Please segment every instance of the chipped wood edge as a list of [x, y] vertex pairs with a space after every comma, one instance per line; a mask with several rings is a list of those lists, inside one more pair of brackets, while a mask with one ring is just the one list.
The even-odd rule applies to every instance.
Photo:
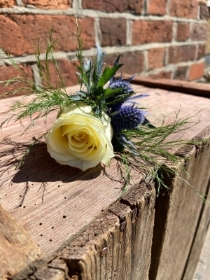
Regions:
[[27, 231], [21, 226], [13, 216], [9, 213], [0, 205], [0, 279], [4, 280], [9, 278], [6, 277], [12, 277], [16, 275], [22, 269], [26, 268], [34, 261], [41, 257], [41, 253], [40, 249], [35, 241], [31, 237]]
[[44, 265], [40, 265], [35, 272], [27, 276], [25, 272], [25, 278], [20, 275], [14, 280], [32, 279], [53, 280], [76, 279], [84, 280], [133, 279], [138, 280], [147, 279], [150, 265], [152, 240], [154, 220], [155, 190], [151, 185], [142, 183], [132, 187], [129, 193], [122, 197], [120, 201], [117, 201], [112, 205], [94, 221], [72, 242], [54, 259]]

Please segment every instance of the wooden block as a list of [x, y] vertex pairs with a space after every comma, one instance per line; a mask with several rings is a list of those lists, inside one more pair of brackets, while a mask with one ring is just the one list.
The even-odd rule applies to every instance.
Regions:
[[[119, 175], [119, 167], [117, 161], [113, 160], [110, 167], [105, 170], [100, 165], [90, 170], [83, 172], [71, 167], [58, 165], [48, 154], [44, 143], [37, 144], [31, 152], [20, 170], [15, 170], [13, 164], [15, 160], [15, 153], [25, 148], [25, 143], [34, 136], [46, 131], [54, 122], [56, 113], [49, 115], [47, 125], [41, 119], [34, 128], [23, 135], [19, 135], [21, 126], [17, 123], [11, 123], [1, 131], [1, 141], [5, 138], [13, 140], [10, 142], [6, 141], [4, 145], [0, 145], [1, 159], [2, 164], [0, 168], [2, 184], [0, 190], [0, 201], [4, 208], [12, 214], [27, 230], [32, 238], [40, 245], [43, 260], [52, 266], [46, 265], [38, 270], [41, 276], [49, 268], [49, 279], [55, 277], [63, 277], [63, 273], [72, 276], [79, 277], [75, 271], [88, 277], [105, 277], [105, 270], [109, 271], [111, 265], [115, 268], [119, 267], [118, 274], [121, 278], [127, 275], [135, 278], [140, 272], [141, 280], [148, 279], [146, 274], [150, 257], [149, 245], [142, 245], [146, 254], [141, 255], [141, 248], [137, 246], [136, 240], [140, 240], [140, 245], [144, 242], [142, 233], [149, 226], [152, 235], [151, 221], [144, 225], [145, 217], [143, 212], [141, 222], [132, 223], [131, 202], [123, 202], [125, 208], [122, 215], [129, 226], [121, 233], [120, 226], [126, 225], [119, 221], [121, 213], [121, 207], [115, 213], [113, 207], [110, 224], [105, 218], [103, 233], [98, 217], [116, 201], [120, 198], [122, 191], [122, 181]], [[170, 260], [171, 276], [178, 267], [182, 271], [185, 266], [196, 235], [198, 223], [202, 207], [202, 203], [189, 187], [184, 186], [177, 177], [167, 183], [172, 189], [170, 200], [166, 195], [159, 200], [164, 202], [162, 209], [160, 202], [156, 209], [163, 215], [158, 219], [158, 212], [156, 216], [157, 225], [160, 221], [159, 234], [155, 235], [153, 241], [160, 235], [161, 249], [154, 254], [153, 250], [152, 265], [156, 256], [160, 256], [158, 275], [164, 275], [164, 260]], [[192, 116], [192, 121], [199, 122], [189, 129], [174, 136], [192, 139], [209, 126], [210, 100], [206, 98], [188, 95], [161, 89], [153, 89], [135, 85], [134, 89], [139, 93], [149, 93], [149, 97], [137, 100], [141, 107], [146, 107], [149, 113], [147, 117], [155, 126], [161, 125], [164, 115], [166, 124], [174, 121], [179, 110], [179, 119]], [[200, 167], [204, 171], [206, 153], [200, 158], [197, 154], [197, 146], [188, 151], [190, 159], [188, 166], [192, 179], [193, 186], [199, 189], [200, 174], [196, 173]], [[183, 262], [182, 266], [175, 265], [172, 270], [174, 260], [169, 253], [172, 247], [176, 253], [179, 249], [172, 242], [184, 233], [185, 227], [189, 223], [191, 234], [187, 240], [183, 238], [187, 243], [183, 245], [179, 238], [180, 251], [178, 255]], [[56, 258], [65, 263], [61, 274], [58, 273], [52, 260]], [[81, 232], [90, 232], [90, 239], [93, 243], [84, 242], [81, 249]], [[142, 176], [137, 172], [131, 174], [132, 186], [141, 181]], [[120, 244], [119, 257], [112, 259], [110, 252], [112, 247], [119, 248], [114, 244]], [[12, 101], [1, 100], [1, 105], [4, 110], [10, 106]], [[135, 248], [131, 247], [131, 240], [136, 242], [137, 249], [133, 255]], [[98, 236], [94, 237], [94, 229], [90, 226], [93, 222]], [[147, 239], [151, 237], [148, 232], [143, 236]], [[105, 254], [105, 258], [98, 257], [100, 252]], [[141, 263], [139, 270], [135, 267], [137, 263]], [[106, 248], [108, 243], [108, 249], [106, 258]], [[121, 251], [125, 258], [120, 257]], [[201, 173], [205, 178], [207, 173]], [[203, 245], [198, 241], [198, 246]], [[1, 120], [6, 116], [0, 116]], [[177, 254], [173, 256], [177, 260]], [[63, 249], [65, 253], [60, 254]]]
[[180, 155], [187, 157], [187, 159], [183, 165], [185, 165], [187, 174], [183, 172], [180, 174], [181, 180], [177, 175], [173, 179], [168, 178], [165, 182], [170, 189], [169, 197], [167, 192], [156, 201], [156, 211], [154, 232], [152, 254], [152, 262], [150, 272], [150, 280], [161, 279], [167, 280], [171, 279], [178, 280], [182, 279], [191, 280], [193, 276], [207, 232], [206, 225], [210, 222], [209, 209], [203, 210], [206, 208], [201, 199], [195, 192], [192, 187], [203, 194], [208, 194], [209, 190], [210, 170], [209, 171], [210, 159], [210, 146], [208, 142], [196, 148], [192, 146], [188, 149], [180, 151]]
[[[209, 214], [205, 214], [203, 210], [203, 202], [190, 186], [182, 181], [177, 177], [166, 180], [166, 184], [171, 190], [169, 198], [166, 192], [157, 199], [153, 242], [152, 257], [150, 273], [150, 280], [165, 280], [170, 279], [179, 280], [183, 277], [190, 280], [193, 275], [206, 234], [205, 224], [208, 224], [210, 220]], [[191, 116], [192, 127], [182, 132], [177, 134], [177, 138], [192, 139], [194, 138], [201, 139], [210, 137], [209, 114], [210, 116], [210, 99], [203, 97], [194, 96], [157, 88], [152, 90], [151, 88], [143, 93], [149, 93], [149, 97], [140, 100], [143, 107], [149, 108], [148, 118], [154, 125], [159, 126], [164, 115], [166, 124], [173, 122], [176, 118], [178, 112], [178, 120]], [[184, 148], [178, 152], [179, 156], [183, 157], [188, 157], [188, 161], [182, 163], [186, 167], [189, 177], [184, 173], [180, 174], [181, 178], [187, 182], [204, 195], [208, 193], [209, 188], [210, 172], [209, 168], [210, 162], [209, 140], [201, 146], [193, 146]], [[189, 82], [186, 87], [189, 93], [190, 92]], [[190, 89], [194, 93], [194, 85]]]
[[0, 206], [0, 279], [3, 280], [10, 279], [22, 270], [27, 267], [30, 263], [34, 261], [40, 257], [40, 249], [30, 236], [15, 220], [15, 219]]
[[207, 237], [204, 244], [199, 260], [199, 262], [197, 266], [193, 280], [206, 279], [208, 279], [210, 274], [210, 228], [209, 226]]
[[[207, 84], [195, 83], [184, 81], [179, 80], [159, 79], [154, 79], [147, 77], [136, 76], [133, 81], [133, 83], [151, 88], [156, 88], [173, 91], [183, 93], [187, 93], [191, 95], [210, 97], [210, 86], [207, 82]], [[126, 77], [130, 77], [130, 75], [125, 75]]]
[[[114, 279], [118, 280], [125, 279], [133, 279], [138, 280], [147, 279], [150, 265], [150, 257], [152, 238], [152, 232], [154, 219], [155, 190], [150, 186], [143, 183], [132, 188], [131, 192], [125, 196], [119, 201], [110, 206], [106, 213], [102, 214], [93, 222], [72, 242], [61, 253], [58, 257], [51, 262], [45, 267], [46, 275], [43, 279], [55, 279], [47, 277], [52, 269], [65, 272], [65, 278], [87, 280], [103, 280]], [[34, 274], [37, 279], [43, 269], [43, 267]]]
[[[196, 150], [196, 160], [199, 161], [199, 166], [194, 168], [196, 168], [195, 172], [200, 179], [198, 183], [200, 190], [201, 188], [206, 196], [206, 202], [202, 204], [194, 236], [192, 242], [187, 261], [185, 265], [183, 276], [183, 280], [189, 280], [193, 279], [193, 276], [195, 272], [195, 269], [198, 263], [202, 249], [208, 233], [210, 221], [210, 175], [209, 167], [210, 165], [210, 150], [209, 143], [198, 146]], [[205, 136], [210, 135], [210, 125], [209, 128], [209, 132], [207, 128], [204, 135], [198, 135], [199, 138], [205, 138]], [[206, 261], [208, 264], [209, 258], [206, 254]]]

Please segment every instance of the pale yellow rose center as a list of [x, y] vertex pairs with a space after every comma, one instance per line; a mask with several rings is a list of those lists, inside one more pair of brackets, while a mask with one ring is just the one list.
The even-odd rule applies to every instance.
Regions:
[[100, 145], [98, 137], [96, 137], [95, 133], [91, 127], [87, 127], [87, 128], [83, 127], [79, 129], [75, 129], [74, 125], [70, 125], [68, 126], [63, 126], [62, 129], [62, 137], [67, 141], [67, 145], [71, 152], [72, 153], [76, 156], [77, 155], [82, 157], [95, 154], [96, 150], [98, 149]]
[[88, 141], [88, 135], [84, 132], [78, 132], [74, 134], [72, 138], [73, 140], [79, 143], [87, 143]]

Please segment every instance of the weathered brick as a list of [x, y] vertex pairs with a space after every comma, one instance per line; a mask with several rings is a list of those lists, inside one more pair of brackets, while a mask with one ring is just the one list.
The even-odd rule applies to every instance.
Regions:
[[151, 74], [148, 76], [154, 79], [171, 79], [172, 75], [172, 72], [171, 71], [167, 72], [166, 71], [162, 71], [157, 74]]
[[150, 0], [148, 3], [147, 1], [148, 5], [148, 13], [151, 14], [158, 15], [162, 15], [166, 14], [166, 0]]
[[187, 18], [197, 18], [198, 12], [198, 1], [196, 0], [171, 0], [170, 10], [170, 14], [171, 16]]
[[181, 80], [186, 80], [187, 73], [188, 67], [186, 66], [181, 66], [183, 67], [178, 67], [175, 72], [174, 75], [174, 79]]
[[205, 2], [201, 2], [199, 3], [200, 11], [200, 19], [205, 19], [203, 20], [208, 19], [209, 19], [209, 13], [208, 8]]
[[12, 7], [16, 5], [16, 1], [14, 0], [0, 0], [0, 8], [3, 8]]
[[153, 21], [137, 20], [133, 22], [133, 31], [132, 36], [133, 40], [133, 44], [136, 45], [148, 43], [157, 42], [170, 42], [172, 39], [172, 22], [170, 21]]
[[188, 45], [184, 46], [171, 46], [169, 49], [169, 64], [173, 63], [177, 64], [176, 63], [182, 62], [191, 61], [195, 59], [196, 47], [195, 45]]
[[126, 21], [123, 19], [116, 19], [102, 18], [104, 19], [100, 19], [101, 39], [101, 45], [104, 46], [110, 46], [125, 45], [126, 43]]
[[148, 52], [148, 70], [154, 69], [156, 68], [160, 68], [164, 66], [165, 53], [165, 49], [163, 48], [153, 48], [155, 49], [150, 49]]
[[[126, 74], [130, 74], [132, 75], [136, 73], [140, 73], [144, 71], [144, 56], [143, 52], [127, 52], [129, 53], [125, 53], [121, 54], [120, 63], [124, 64], [123, 65], [123, 66], [119, 71]], [[110, 66], [113, 65], [115, 60], [119, 54], [109, 54], [111, 55], [107, 55], [105, 60], [106, 64]]]
[[[76, 49], [77, 41], [75, 35], [76, 24], [75, 23], [75, 18], [70, 16], [32, 15], [22, 15], [15, 14], [8, 16], [0, 15], [0, 24], [1, 28], [0, 37], [0, 47], [12, 54], [15, 55], [34, 54], [35, 50], [39, 39], [39, 47], [41, 52], [46, 51], [46, 42], [49, 37], [49, 31], [53, 28], [52, 40], [57, 40], [54, 50], [57, 51], [75, 51]], [[84, 49], [89, 49], [95, 45], [94, 19], [88, 18], [78, 19], [79, 24], [82, 29], [82, 34]]]
[[189, 23], [178, 23], [177, 26], [177, 41], [185, 41], [189, 38], [190, 34], [190, 28]]
[[190, 81], [201, 78], [202, 76], [203, 78], [204, 72], [204, 62], [199, 62], [201, 63], [196, 63], [190, 66], [189, 75], [188, 80]]
[[83, 0], [82, 3], [82, 7], [85, 9], [91, 9], [106, 12], [112, 13], [115, 12], [127, 12], [135, 14], [140, 14], [142, 10], [143, 2], [143, 0], [137, 0], [139, 1], [133, 0], [91, 0], [93, 1], [87, 0]]
[[72, 0], [22, 0], [23, 4], [26, 5], [32, 5], [38, 8], [43, 9], [68, 9], [72, 7]]
[[[76, 76], [76, 69], [71, 61], [65, 59], [61, 59], [57, 61], [60, 74], [62, 75], [64, 83], [64, 85], [62, 85], [60, 80], [59, 78], [59, 74], [56, 70], [56, 68], [54, 64], [50, 62], [49, 65], [49, 69], [50, 83], [52, 86], [60, 88], [64, 86], [65, 87], [72, 86], [78, 84], [78, 80]], [[45, 72], [44, 63], [42, 63], [43, 69], [44, 74]], [[44, 83], [46, 82], [42, 81], [43, 84], [46, 84]]]
[[199, 45], [198, 45], [197, 60], [202, 59], [200, 58], [204, 58], [205, 54], [206, 46], [205, 44], [201, 44]]
[[197, 22], [199, 23], [193, 23], [191, 33], [191, 39], [194, 40], [201, 40], [206, 41], [207, 37], [207, 34], [208, 30], [207, 25], [206, 23], [201, 23]]
[[[1, 66], [0, 67], [0, 81], [3, 81], [8, 80], [12, 78], [14, 78], [18, 76], [23, 76], [23, 74], [12, 66], [8, 66], [5, 65]], [[0, 84], [0, 95], [5, 93], [8, 92], [14, 93], [14, 89], [16, 91], [15, 94], [16, 96], [19, 95], [26, 93], [25, 91], [17, 90], [26, 86], [24, 82], [19, 82], [21, 83], [15, 83], [8, 86], [4, 86], [4, 84]], [[33, 73], [31, 68], [30, 65], [19, 65], [20, 69], [24, 72], [29, 79], [33, 81]]]

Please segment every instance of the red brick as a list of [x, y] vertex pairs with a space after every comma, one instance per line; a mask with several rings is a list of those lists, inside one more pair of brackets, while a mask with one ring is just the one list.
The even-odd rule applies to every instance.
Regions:
[[148, 5], [148, 12], [149, 14], [160, 15], [165, 15], [166, 13], [166, 0], [149, 0]]
[[205, 44], [202, 44], [198, 45], [197, 61], [198, 60], [202, 58], [204, 58], [205, 54], [206, 45]]
[[190, 28], [189, 23], [178, 23], [177, 26], [177, 41], [185, 41], [189, 38], [190, 34]]
[[0, 8], [3, 8], [12, 7], [16, 5], [16, 1], [14, 0], [0, 0]]
[[43, 9], [68, 9], [72, 7], [72, 0], [22, 0], [23, 4], [26, 5], [33, 5], [38, 8]]
[[[2, 65], [4, 66], [0, 66], [0, 81], [3, 81], [8, 80], [12, 78], [14, 78], [18, 76], [23, 76], [21, 72], [16, 69], [12, 66], [8, 66]], [[25, 93], [25, 91], [19, 91], [17, 90], [26, 86], [23, 81], [19, 83], [14, 83], [14, 85], [10, 85], [5, 87], [3, 84], [0, 84], [0, 95], [7, 92], [11, 92], [15, 90], [18, 91], [14, 94], [17, 96]], [[26, 75], [30, 80], [33, 80], [33, 73], [31, 67], [28, 65], [19, 65], [20, 68]]]
[[165, 71], [163, 71], [157, 74], [152, 74], [148, 76], [152, 78], [155, 79], [171, 79], [172, 75], [172, 72], [171, 71], [167, 72]]
[[[120, 63], [124, 64], [122, 68], [120, 68], [119, 73], [121, 72], [121, 73], [133, 75], [133, 74], [140, 73], [144, 71], [144, 56], [143, 52], [128, 52], [130, 53], [125, 53], [121, 54]], [[111, 66], [112, 65], [119, 54], [109, 54], [111, 55], [107, 55], [105, 60], [106, 64]]]
[[205, 2], [201, 2], [199, 3], [200, 9], [200, 19], [203, 19], [206, 20], [204, 19], [208, 20], [209, 18], [209, 13], [208, 8]]
[[182, 66], [184, 67], [178, 67], [175, 72], [174, 77], [174, 79], [181, 80], [186, 80], [187, 73], [188, 67], [186, 66]]
[[[57, 51], [75, 51], [77, 44], [75, 33], [76, 26], [74, 17], [68, 16], [35, 15], [18, 15], [14, 14], [9, 16], [0, 15], [0, 24], [1, 28], [0, 37], [0, 47], [12, 54], [15, 55], [34, 54], [38, 41], [39, 40], [40, 51], [42, 52], [46, 51], [46, 42], [49, 37], [49, 33], [53, 26], [52, 40], [57, 40], [54, 50]], [[82, 29], [82, 36], [84, 45], [84, 49], [89, 49], [95, 45], [94, 19], [88, 18], [78, 19], [80, 25]]]
[[123, 19], [116, 19], [102, 18], [104, 19], [100, 19], [101, 39], [101, 45], [104, 46], [110, 46], [125, 45], [126, 43], [126, 21]]
[[174, 63], [184, 62], [191, 61], [195, 59], [196, 47], [195, 45], [188, 45], [184, 46], [173, 46], [169, 48], [169, 64]]
[[170, 21], [153, 21], [137, 20], [133, 22], [133, 32], [132, 36], [133, 40], [133, 44], [136, 45], [148, 43], [157, 42], [170, 42], [172, 39], [172, 22]]
[[160, 68], [164, 66], [165, 50], [164, 48], [157, 48], [153, 49], [150, 49], [148, 52], [148, 70], [154, 69], [156, 68]]
[[133, 0], [98, 0], [94, 1], [87, 0], [83, 0], [82, 3], [82, 7], [85, 9], [91, 9], [100, 11], [105, 12], [111, 13], [116, 12], [127, 12], [135, 14], [140, 14], [142, 10], [143, 2], [143, 0], [137, 0], [139, 1]]
[[170, 14], [171, 16], [187, 18], [197, 18], [198, 12], [198, 1], [196, 0], [171, 0], [170, 10]]
[[204, 62], [200, 62], [200, 63], [193, 64], [190, 68], [189, 72], [189, 76], [188, 80], [190, 81], [201, 78], [202, 76], [203, 78], [204, 72]]
[[191, 35], [191, 39], [194, 40], [201, 40], [206, 41], [207, 37], [208, 28], [207, 23], [201, 23], [197, 22], [199, 23], [193, 23], [192, 28]]
[[[59, 78], [59, 74], [56, 70], [56, 68], [52, 62], [49, 63], [49, 69], [50, 83], [52, 86], [60, 88], [64, 86], [65, 87], [72, 86], [78, 84], [78, 80], [76, 76], [76, 69], [71, 61], [63, 59], [61, 59], [57, 61], [59, 71], [63, 79], [64, 85], [62, 85], [60, 80]], [[43, 69], [42, 69], [44, 74], [45, 73], [44, 68], [45, 70], [44, 63], [42, 63]], [[42, 81], [43, 84], [46, 84], [44, 83], [46, 82]]]

